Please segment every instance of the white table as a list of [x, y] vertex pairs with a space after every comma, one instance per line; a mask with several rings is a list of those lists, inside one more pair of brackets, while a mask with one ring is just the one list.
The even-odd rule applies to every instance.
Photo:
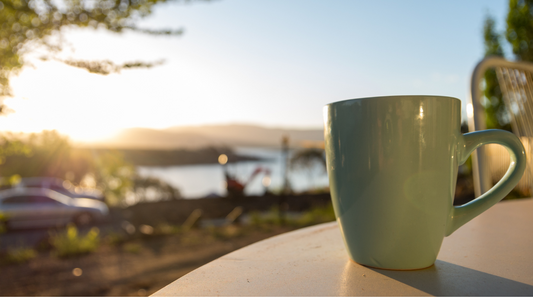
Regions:
[[294, 231], [261, 241], [226, 255], [203, 266], [180, 278], [151, 296], [419, 296], [438, 295], [455, 296], [524, 295], [533, 296], [533, 199], [508, 201], [499, 203], [458, 230], [449, 237], [445, 238], [436, 263], [431, 268], [415, 271], [393, 271], [368, 268], [349, 261], [336, 221]]

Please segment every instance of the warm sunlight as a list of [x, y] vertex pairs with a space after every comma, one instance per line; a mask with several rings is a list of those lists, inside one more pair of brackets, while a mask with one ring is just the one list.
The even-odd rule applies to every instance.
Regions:
[[[166, 296], [459, 296], [533, 296], [533, 241], [531, 237], [533, 203], [529, 163], [517, 140], [510, 132], [462, 133], [473, 106], [466, 106], [472, 72], [485, 55], [500, 54], [507, 59], [533, 61], [533, 44], [527, 33], [533, 32], [533, 1], [499, 0], [442, 1], [266, 0], [0, 0], [0, 296], [18, 297], [45, 296], [123, 297]], [[456, 149], [489, 136], [491, 142], [506, 141], [516, 158], [508, 175], [494, 188], [472, 202], [488, 180], [500, 178], [511, 162], [487, 150], [459, 167]], [[496, 80], [485, 80], [486, 120], [507, 129], [512, 127], [503, 111], [505, 103], [494, 88]], [[504, 197], [511, 200], [481, 213], [477, 208], [486, 209]], [[483, 166], [484, 158], [497, 159], [497, 165]], [[438, 96], [457, 97], [462, 103], [460, 116], [456, 101]]]
[[[95, 87], [105, 85], [105, 78], [91, 74], [86, 71], [72, 68], [54, 62], [38, 63], [39, 73], [34, 69], [26, 69], [17, 77], [12, 80], [14, 89], [17, 97], [5, 101], [6, 105], [15, 112], [0, 118], [0, 125], [4, 130], [30, 132], [38, 132], [44, 130], [57, 130], [62, 133], [69, 135], [72, 139], [87, 142], [107, 137], [113, 134], [122, 127], [119, 121], [121, 116], [115, 116], [117, 121], [113, 124], [106, 122], [111, 111], [117, 111], [120, 103], [110, 103], [108, 99], [102, 99], [102, 97], [95, 97], [98, 93]], [[107, 93], [113, 93], [113, 89], [109, 89]], [[31, 82], [31, 86], [26, 85]]]
[[[34, 65], [39, 69], [26, 68], [16, 77], [12, 78], [12, 85], [16, 96], [5, 101], [6, 105], [15, 112], [0, 117], [0, 125], [4, 130], [28, 132], [36, 132], [55, 129], [77, 141], [90, 142], [111, 137], [121, 129], [132, 127], [141, 127], [162, 128], [174, 125], [174, 118], [151, 112], [155, 108], [147, 106], [149, 102], [158, 102], [164, 105], [165, 99], [160, 97], [151, 101], [145, 101], [148, 96], [146, 91], [135, 91], [131, 86], [140, 86], [134, 74], [114, 74], [106, 76], [92, 74], [84, 70], [69, 67], [57, 62], [38, 62]], [[135, 73], [144, 71], [129, 71]]]

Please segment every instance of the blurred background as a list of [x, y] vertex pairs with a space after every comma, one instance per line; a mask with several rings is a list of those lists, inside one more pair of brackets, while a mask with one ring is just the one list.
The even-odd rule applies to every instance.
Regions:
[[[470, 77], [476, 64], [485, 56], [498, 55], [513, 60], [533, 61], [533, 1], [502, 0], [429, 2], [425, 1], [264, 1], [220, 0], [215, 1], [113, 0], [74, 1], [0, 0], [0, 267], [5, 279], [0, 282], [0, 294], [10, 296], [104, 296], [147, 296], [190, 271], [233, 250], [280, 233], [335, 219], [330, 201], [323, 142], [322, 106], [331, 102], [355, 98], [389, 95], [441, 95], [459, 98], [463, 105], [463, 132], [468, 132], [467, 121]], [[483, 103], [487, 118], [487, 127], [511, 130], [510, 121], [491, 73], [487, 73]], [[471, 160], [459, 169], [455, 205], [474, 199]], [[530, 197], [530, 190], [514, 190], [507, 199]]]

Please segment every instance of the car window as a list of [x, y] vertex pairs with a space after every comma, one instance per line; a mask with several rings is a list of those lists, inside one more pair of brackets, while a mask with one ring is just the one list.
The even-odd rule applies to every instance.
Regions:
[[60, 204], [59, 202], [53, 199], [49, 198], [45, 196], [32, 196], [32, 203], [45, 204]]
[[45, 196], [34, 196], [24, 195], [22, 196], [15, 196], [7, 198], [3, 201], [3, 204], [52, 204], [56, 205], [61, 203], [55, 200]]
[[63, 188], [63, 186], [61, 185], [55, 184], [51, 184], [50, 187], [52, 189], [56, 189]]
[[4, 198], [3, 204], [27, 204], [31, 203], [31, 196], [12, 196], [14, 197], [9, 197], [5, 199]]
[[39, 188], [43, 186], [42, 184], [38, 183], [30, 183], [32, 184], [27, 184], [24, 186], [29, 187], [34, 187]]
[[50, 187], [51, 189], [61, 193], [68, 193], [69, 191], [62, 187], [60, 187], [55, 185]]

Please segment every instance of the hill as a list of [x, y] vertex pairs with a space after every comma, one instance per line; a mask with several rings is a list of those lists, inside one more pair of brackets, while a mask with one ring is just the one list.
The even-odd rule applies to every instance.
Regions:
[[252, 125], [229, 124], [231, 125], [215, 125], [180, 127], [173, 127], [161, 130], [144, 128], [132, 128], [124, 130], [114, 137], [109, 139], [98, 142], [82, 145], [86, 147], [133, 149], [194, 149], [212, 146], [224, 147], [247, 146], [274, 147], [280, 147], [282, 136], [287, 134], [289, 138], [290, 147], [321, 146], [323, 141], [323, 129], [298, 129], [270, 128]]

